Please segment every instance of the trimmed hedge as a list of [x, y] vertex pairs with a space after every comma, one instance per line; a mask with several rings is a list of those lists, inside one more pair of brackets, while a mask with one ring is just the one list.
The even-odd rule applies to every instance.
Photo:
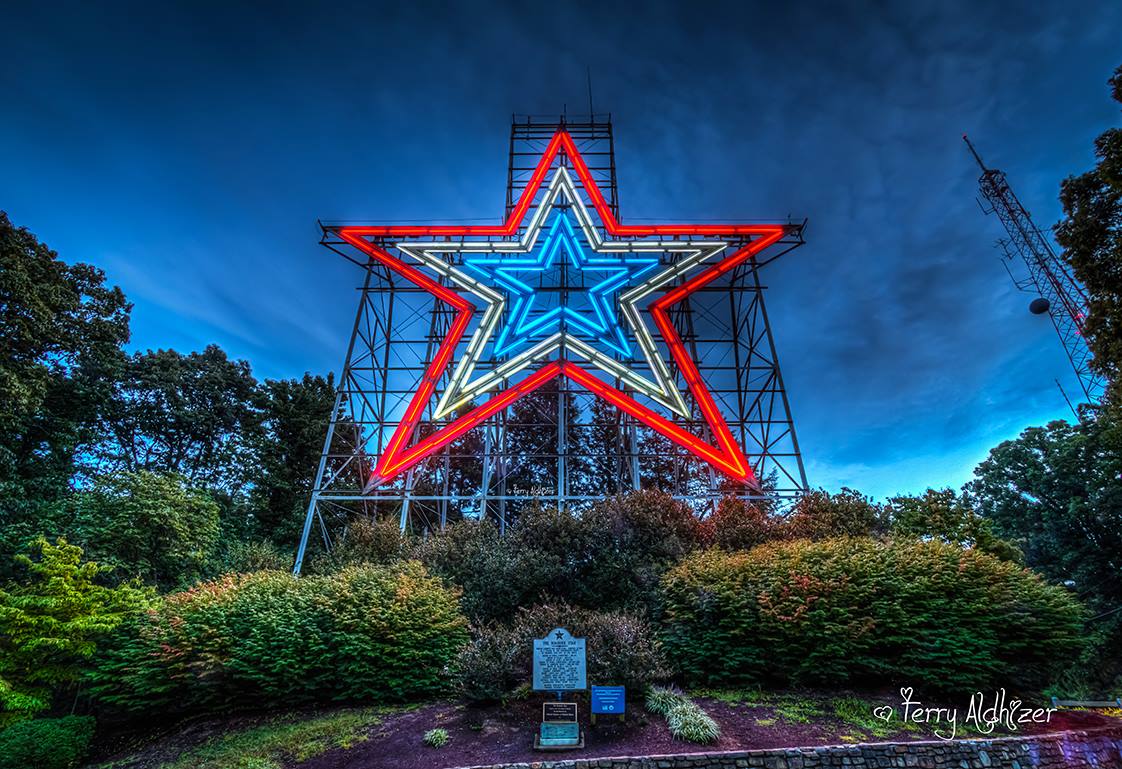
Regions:
[[67, 716], [62, 718], [49, 718], [21, 721], [0, 730], [0, 769], [71, 769], [78, 766], [86, 754], [95, 729], [95, 719], [87, 716]]
[[393, 701], [440, 691], [448, 684], [447, 666], [467, 640], [467, 624], [458, 607], [459, 595], [415, 562], [402, 562], [387, 566], [350, 567], [332, 575], [297, 578], [277, 571], [228, 576], [171, 596], [116, 638], [98, 655], [90, 691], [102, 701], [132, 712], [154, 707], [187, 710], [232, 704], [265, 705], [281, 700], [287, 703], [359, 700]]
[[987, 687], [1043, 685], [1055, 662], [1073, 658], [1080, 646], [1082, 607], [1062, 589], [1045, 584], [1037, 575], [1017, 565], [977, 551], [944, 543], [843, 538], [818, 542], [800, 541], [762, 545], [748, 552], [705, 551], [684, 559], [663, 578], [663, 643], [671, 663], [691, 682], [734, 684], [759, 681], [806, 684], [873, 683], [914, 684], [945, 692]]

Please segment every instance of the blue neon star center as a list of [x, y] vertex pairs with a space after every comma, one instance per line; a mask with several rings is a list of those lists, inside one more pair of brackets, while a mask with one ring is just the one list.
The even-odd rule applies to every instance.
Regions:
[[[494, 343], [495, 356], [505, 355], [533, 339], [547, 336], [571, 326], [625, 356], [631, 355], [627, 335], [619, 322], [613, 295], [658, 264], [658, 257], [632, 254], [618, 255], [586, 252], [568, 215], [564, 211], [556, 210], [541, 246], [529, 255], [488, 254], [465, 257], [464, 265], [509, 295], [507, 316]], [[576, 281], [569, 282], [568, 290], [557, 292], [564, 299], [557, 306], [545, 308], [537, 300], [540, 292], [515, 274], [531, 273], [542, 277], [542, 273], [553, 273], [559, 259], [566, 259], [575, 270], [604, 274], [600, 280], [589, 288]], [[570, 296], [587, 298], [587, 306], [579, 309], [569, 305]]]

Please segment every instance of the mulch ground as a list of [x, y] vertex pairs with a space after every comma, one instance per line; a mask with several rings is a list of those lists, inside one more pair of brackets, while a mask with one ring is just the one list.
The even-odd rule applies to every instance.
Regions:
[[[818, 717], [811, 723], [790, 723], [779, 717], [772, 707], [696, 699], [721, 726], [722, 736], [717, 744], [700, 746], [674, 740], [661, 719], [637, 711], [624, 723], [606, 718], [594, 727], [587, 723], [587, 706], [581, 703], [581, 725], [586, 741], [584, 750], [547, 753], [532, 750], [532, 741], [541, 719], [541, 700], [536, 698], [503, 708], [476, 709], [454, 704], [435, 704], [388, 718], [371, 732], [369, 739], [348, 749], [334, 749], [298, 765], [298, 769], [434, 769], [556, 759], [635, 755], [647, 755], [840, 744], [842, 735], [854, 736], [855, 728], [831, 717]], [[1063, 712], [1054, 714], [1051, 723], [1035, 731], [1060, 731], [1116, 723], [1111, 719], [1088, 712]], [[448, 730], [449, 744], [437, 750], [423, 745], [421, 738], [425, 731], [438, 727]], [[889, 738], [894, 741], [932, 739], [929, 733], [902, 733]]]

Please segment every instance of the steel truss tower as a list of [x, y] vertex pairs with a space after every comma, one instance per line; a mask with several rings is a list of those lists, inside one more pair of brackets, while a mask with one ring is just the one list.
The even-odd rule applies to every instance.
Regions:
[[[364, 268], [358, 307], [296, 559], [297, 574], [311, 549], [335, 549], [356, 519], [394, 519], [402, 530], [423, 534], [464, 518], [491, 518], [502, 530], [517, 523], [519, 511], [529, 504], [575, 508], [630, 490], [658, 487], [691, 504], [702, 516], [725, 496], [784, 502], [806, 492], [807, 481], [765, 305], [760, 268], [803, 243], [803, 224], [789, 225], [784, 239], [674, 306], [670, 316], [763, 489], [735, 484], [692, 455], [563, 377], [520, 399], [385, 486], [369, 487], [370, 472], [455, 319], [453, 308], [350, 246], [339, 234], [342, 225], [322, 224], [322, 244]], [[551, 137], [562, 127], [571, 136], [610, 209], [619, 218], [613, 131], [610, 115], [595, 114], [582, 122], [515, 115], [510, 130], [506, 215], [511, 212]], [[560, 305], [585, 286], [561, 282], [534, 287]], [[691, 418], [674, 418], [675, 423], [709, 441], [708, 428], [691, 401]], [[454, 417], [435, 418], [430, 405], [422, 416], [419, 440]], [[683, 255], [672, 251], [659, 256], [662, 265], [674, 265]], [[451, 265], [463, 264], [462, 252], [441, 254]], [[681, 372], [666, 359], [676, 384], [685, 391]], [[507, 359], [493, 353], [484, 362], [493, 367]], [[392, 251], [395, 243], [383, 238], [377, 245]], [[729, 248], [751, 242], [747, 234]]]
[[[979, 178], [979, 188], [988, 205], [983, 207], [983, 213], [995, 213], [1007, 232], [1008, 237], [997, 240], [1003, 254], [1003, 261], [1016, 287], [1020, 290], [1037, 295], [1047, 301], [1047, 311], [1066, 354], [1075, 373], [1084, 397], [1088, 403], [1098, 403], [1105, 386], [1105, 380], [1091, 368], [1092, 354], [1083, 336], [1083, 329], [1088, 310], [1088, 299], [1085, 291], [1062, 260], [1055, 253], [1049, 241], [1033, 222], [1029, 213], [1016, 196], [1002, 171], [987, 167], [965, 134], [964, 140], [982, 172]], [[1018, 256], [1027, 268], [1027, 277], [1018, 280], [1009, 269], [1009, 263]]]

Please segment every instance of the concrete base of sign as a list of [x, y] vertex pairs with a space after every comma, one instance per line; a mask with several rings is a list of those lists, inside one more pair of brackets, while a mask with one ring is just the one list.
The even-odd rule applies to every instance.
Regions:
[[583, 733], [580, 733], [578, 742], [574, 743], [569, 742], [565, 743], [556, 743], [548, 740], [544, 744], [540, 735], [535, 734], [533, 749], [539, 751], [560, 751], [578, 749], [584, 748], [585, 742]]

